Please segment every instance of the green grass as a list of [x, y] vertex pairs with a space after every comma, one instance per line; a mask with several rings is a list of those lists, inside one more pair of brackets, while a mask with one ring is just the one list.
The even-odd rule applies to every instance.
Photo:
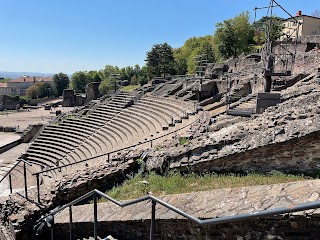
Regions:
[[179, 172], [169, 172], [165, 177], [154, 173], [149, 173], [146, 177], [136, 176], [124, 182], [121, 186], [115, 187], [106, 193], [108, 195], [119, 200], [136, 198], [151, 193], [152, 195], [159, 196], [167, 194], [175, 194], [209, 190], [225, 188], [234, 188], [238, 187], [260, 185], [282, 183], [312, 179], [303, 175], [293, 175], [281, 173], [281, 172], [274, 171], [267, 174], [261, 174], [253, 173], [248, 175], [232, 174], [206, 174], [201, 176], [194, 174], [181, 175]]
[[122, 91], [131, 92], [132, 92], [136, 89], [140, 87], [140, 85], [127, 85], [129, 86], [125, 86], [121, 88]]
[[179, 140], [179, 144], [182, 145], [190, 141], [189, 140], [187, 137], [180, 137]]

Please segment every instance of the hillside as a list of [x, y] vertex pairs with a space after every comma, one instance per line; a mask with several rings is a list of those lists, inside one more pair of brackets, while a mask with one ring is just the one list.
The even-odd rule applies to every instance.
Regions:
[[25, 75], [26, 76], [32, 76], [47, 77], [55, 75], [51, 73], [29, 72], [12, 72], [0, 71], [0, 78], [3, 77], [3, 78], [7, 78], [14, 79]]

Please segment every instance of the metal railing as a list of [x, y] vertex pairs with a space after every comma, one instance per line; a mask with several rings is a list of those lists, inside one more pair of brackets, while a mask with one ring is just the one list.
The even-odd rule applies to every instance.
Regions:
[[320, 201], [310, 202], [293, 205], [287, 207], [283, 207], [270, 209], [248, 213], [234, 215], [217, 218], [204, 219], [200, 219], [187, 213], [180, 209], [156, 197], [149, 195], [136, 199], [130, 201], [122, 202], [118, 201], [111, 197], [96, 189], [95, 189], [80, 197], [67, 204], [66, 204], [59, 208], [52, 211], [48, 214], [38, 220], [38, 226], [33, 227], [35, 231], [42, 221], [48, 223], [48, 219], [50, 220], [51, 232], [51, 240], [55, 240], [54, 227], [54, 216], [63, 210], [69, 207], [69, 239], [72, 240], [73, 238], [73, 230], [72, 207], [76, 204], [90, 197], [93, 197], [93, 201], [94, 209], [93, 213], [94, 215], [93, 227], [94, 239], [98, 239], [98, 235], [97, 228], [98, 222], [97, 213], [98, 215], [97, 201], [98, 197], [104, 198], [121, 207], [122, 208], [142, 202], [147, 201], [151, 201], [152, 204], [151, 209], [150, 240], [154, 240], [156, 231], [155, 232], [156, 220], [156, 204], [159, 204], [168, 209], [174, 212], [199, 225], [209, 225], [233, 222], [259, 218], [260, 217], [265, 217], [307, 210], [312, 209], [320, 208]]
[[39, 204], [41, 204], [40, 193], [40, 174], [41, 174], [57, 170], [60, 170], [67, 167], [80, 164], [81, 163], [105, 156], [107, 156], [107, 160], [109, 161], [110, 159], [110, 155], [114, 153], [133, 148], [137, 146], [142, 145], [150, 142], [150, 146], [153, 147], [153, 143], [154, 141], [164, 137], [170, 135], [174, 134], [183, 129], [193, 125], [199, 121], [201, 121], [202, 116], [203, 117], [207, 118], [207, 114], [204, 110], [201, 115], [193, 122], [186, 125], [176, 130], [166, 134], [135, 144], [119, 149], [105, 153], [89, 158], [84, 159], [79, 161], [63, 165], [64, 166], [59, 166], [55, 167], [45, 170], [32, 173], [32, 176], [36, 176], [37, 188], [37, 200]]
[[[150, 146], [153, 147], [153, 142], [164, 137], [175, 134], [180, 131], [188, 127], [193, 125], [199, 121], [201, 121], [199, 120], [207, 114], [204, 110], [201, 115], [198, 116], [196, 120], [180, 128], [173, 131], [160, 136], [131, 145], [130, 146], [119, 149], [105, 153], [89, 158], [85, 159], [75, 162], [63, 165], [32, 173], [32, 176], [35, 176], [36, 178], [37, 196], [37, 200], [38, 204], [41, 204], [40, 193], [40, 174], [51, 172], [56, 170], [60, 170], [67, 167], [75, 165], [92, 160], [98, 158], [105, 156], [107, 156], [108, 162], [110, 159], [110, 155], [118, 152], [136, 147], [143, 144], [150, 143]], [[31, 165], [30, 163], [21, 157], [20, 157], [18, 162], [1, 178], [0, 183], [7, 177], [9, 176], [9, 181], [10, 193], [12, 193], [12, 182], [11, 173], [17, 166], [21, 161], [25, 164], [23, 166], [24, 170], [24, 178], [25, 198], [28, 200], [32, 200], [28, 198], [27, 187], [27, 183], [26, 164]], [[197, 111], [198, 110], [196, 106], [197, 105], [193, 103], [194, 107], [194, 110]]]
[[31, 166], [32, 164], [25, 160], [21, 157], [20, 157], [11, 169], [0, 179], [0, 184], [7, 176], [9, 179], [9, 189], [11, 194], [13, 193], [12, 180], [12, 174], [11, 174], [13, 170], [17, 170], [15, 169], [22, 161], [23, 163], [23, 168], [24, 180], [24, 184], [25, 198], [28, 199], [27, 182], [27, 169], [26, 165], [27, 165]]

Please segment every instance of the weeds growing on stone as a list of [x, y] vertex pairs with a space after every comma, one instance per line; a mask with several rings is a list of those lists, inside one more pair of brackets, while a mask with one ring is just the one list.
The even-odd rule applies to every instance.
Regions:
[[189, 140], [187, 137], [180, 137], [179, 140], [179, 145], [182, 145], [190, 141]]
[[282, 172], [273, 171], [267, 174], [252, 173], [247, 175], [235, 174], [221, 174], [211, 173], [200, 175], [192, 173], [183, 175], [178, 172], [172, 171], [165, 175], [167, 176], [162, 176], [152, 172], [145, 176], [138, 175], [126, 181], [120, 186], [115, 187], [106, 193], [108, 195], [119, 200], [137, 198], [149, 194], [157, 196], [168, 194], [188, 193], [189, 192], [204, 191], [225, 188], [234, 188], [238, 187], [260, 185], [282, 183], [305, 180], [312, 178], [302, 175], [295, 175], [280, 173]]
[[127, 85], [129, 86], [125, 86], [121, 88], [122, 91], [131, 92], [133, 92], [135, 89], [140, 87], [140, 85]]

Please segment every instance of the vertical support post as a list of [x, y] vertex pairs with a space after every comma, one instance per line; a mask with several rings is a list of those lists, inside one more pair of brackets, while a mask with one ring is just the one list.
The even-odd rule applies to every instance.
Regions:
[[54, 216], [51, 217], [53, 217], [51, 225], [51, 240], [54, 240]]
[[12, 193], [12, 177], [10, 172], [9, 174], [9, 183], [10, 193]]
[[108, 161], [110, 161], [110, 153], [108, 153], [107, 157], [108, 155]]
[[153, 199], [152, 202], [152, 206], [151, 219], [150, 234], [150, 240], [154, 240], [155, 238], [155, 215], [156, 207], [156, 203]]
[[153, 141], [151, 139], [150, 144], [151, 142], [151, 149], [153, 146]]
[[38, 203], [40, 203], [40, 184], [39, 173], [36, 174], [37, 188], [37, 195]]
[[94, 207], [94, 239], [97, 240], [97, 198], [96, 194], [93, 195]]
[[73, 226], [72, 211], [72, 206], [69, 206], [69, 239], [72, 240], [73, 238]]
[[24, 180], [25, 190], [25, 194], [26, 200], [28, 198], [27, 187], [27, 178], [26, 169], [26, 165], [25, 161], [23, 166], [24, 170]]

